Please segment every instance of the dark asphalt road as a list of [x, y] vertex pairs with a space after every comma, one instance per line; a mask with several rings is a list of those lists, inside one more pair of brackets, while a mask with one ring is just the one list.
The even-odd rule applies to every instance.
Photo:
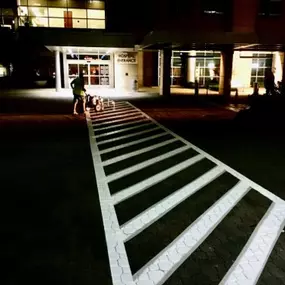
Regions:
[[[84, 285], [93, 284], [111, 284], [104, 235], [87, 129], [84, 117], [70, 116], [71, 100], [65, 99], [25, 99], [20, 97], [0, 98], [1, 168], [1, 193], [2, 225], [0, 234], [4, 240], [1, 244], [1, 256], [4, 266], [0, 280], [1, 284], [76, 284]], [[261, 125], [255, 126], [237, 125], [234, 120], [236, 113], [202, 104], [184, 99], [163, 103], [159, 100], [136, 101], [132, 102], [155, 119], [198, 146], [284, 199], [285, 178], [283, 174], [285, 151], [285, 134], [283, 125]]]
[[98, 284], [98, 279], [103, 282], [99, 284], [111, 284], [104, 234], [91, 154], [89, 144], [88, 132], [84, 117], [75, 117], [68, 114], [73, 104], [70, 100], [13, 100], [5, 100], [5, 114], [1, 114], [1, 142], [1, 199], [2, 221], [0, 234], [2, 238], [1, 247], [2, 271], [0, 279], [0, 283], [4, 285], [29, 284]]

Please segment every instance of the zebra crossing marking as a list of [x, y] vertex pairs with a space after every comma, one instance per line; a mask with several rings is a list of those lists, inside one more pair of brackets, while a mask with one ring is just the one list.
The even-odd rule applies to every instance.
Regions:
[[[113, 126], [101, 125], [101, 129], [96, 129], [96, 115], [87, 118], [91, 149], [93, 159], [106, 238], [113, 285], [143, 285], [147, 284], [162, 285], [168, 278], [211, 233], [243, 197], [249, 190], [253, 189], [273, 201], [272, 205], [268, 211], [255, 229], [247, 243], [234, 263], [221, 281], [221, 285], [225, 284], [254, 285], [257, 281], [278, 238], [285, 224], [285, 202], [277, 196], [202, 150], [169, 130], [128, 102], [123, 102], [120, 106], [130, 111], [135, 110], [143, 116], [144, 124], [137, 126], [129, 126], [134, 123], [127, 122]], [[227, 172], [238, 178], [239, 182], [229, 190], [173, 241], [156, 256], [145, 264], [139, 271], [132, 275], [125, 247], [125, 242], [133, 238], [179, 204], [222, 174]], [[158, 182], [170, 177], [176, 172], [205, 158], [213, 162], [216, 166], [199, 177], [192, 182], [171, 194], [131, 219], [121, 226], [119, 225], [114, 205], [123, 201], [147, 189]], [[131, 144], [127, 143], [101, 151], [98, 149], [98, 145], [103, 145], [107, 142], [116, 141], [126, 137], [132, 139], [133, 135], [120, 136], [121, 131], [134, 130], [142, 126], [149, 126], [153, 128], [160, 128], [164, 134], [171, 134], [172, 138], [138, 150], [102, 161], [101, 155], [115, 150], [125, 148]], [[182, 151], [191, 148], [196, 151], [197, 155], [170, 168], [122, 190], [113, 195], [110, 194], [108, 183], [146, 167]], [[173, 150], [106, 176], [103, 166], [108, 166], [118, 162], [172, 143], [180, 140], [184, 145]], [[98, 118], [111, 119], [108, 123], [112, 123], [112, 115], [115, 109], [109, 106]], [[96, 139], [116, 134], [120, 137], [104, 140], [97, 143]], [[122, 129], [96, 135], [97, 131], [121, 127]], [[251, 273], [248, 267], [243, 268], [246, 261], [255, 269]], [[125, 114], [126, 121], [132, 117]], [[253, 250], [263, 248], [263, 252]], [[250, 255], [255, 252], [254, 258]], [[257, 257], [258, 262], [254, 263]], [[147, 131], [142, 132], [147, 135]]]

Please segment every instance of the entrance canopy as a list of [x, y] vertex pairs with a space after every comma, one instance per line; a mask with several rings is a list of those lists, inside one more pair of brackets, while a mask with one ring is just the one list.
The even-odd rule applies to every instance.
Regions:
[[45, 46], [51, 51], [58, 51], [69, 54], [89, 54], [98, 53], [96, 52], [100, 51], [100, 53], [113, 54], [111, 53], [122, 51], [134, 51], [134, 48], [126, 48], [106, 47], [94, 47], [74, 46]]
[[[160, 50], [164, 48], [170, 48], [173, 50], [208, 50], [221, 51], [227, 46], [232, 45], [234, 50], [265, 51], [285, 51], [285, 44], [280, 44], [276, 41], [271, 43], [269, 39], [254, 33], [243, 33], [223, 32], [207, 33], [205, 32], [201, 33], [185, 31], [157, 30], [159, 31], [152, 31], [146, 35], [140, 45], [140, 49], [146, 49]], [[285, 42], [280, 39], [280, 43]]]

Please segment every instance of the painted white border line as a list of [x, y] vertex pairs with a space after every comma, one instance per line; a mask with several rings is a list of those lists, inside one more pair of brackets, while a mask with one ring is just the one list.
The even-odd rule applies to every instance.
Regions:
[[139, 135], [148, 133], [153, 131], [158, 130], [161, 128], [157, 126], [154, 126], [153, 128], [142, 131], [129, 134], [124, 136], [120, 136], [112, 139], [105, 140], [98, 142], [97, 141], [97, 145], [101, 145], [107, 143], [114, 142], [122, 139], [131, 138]]
[[119, 169], [119, 171], [107, 176], [107, 181], [108, 183], [112, 181], [113, 180], [115, 180], [132, 173], [133, 172], [140, 170], [149, 166], [153, 164], [163, 160], [169, 158], [182, 152], [187, 150], [192, 149], [188, 146], [182, 146], [182, 147], [175, 149], [171, 151], [157, 156], [142, 162], [129, 167], [124, 169], [120, 171]]
[[94, 124], [93, 127], [93, 128], [95, 132], [98, 131], [106, 130], [114, 128], [126, 126], [139, 123], [139, 122], [148, 121], [149, 121], [149, 119], [145, 117], [141, 117], [141, 119], [132, 120], [131, 122], [125, 123], [114, 125], [109, 126], [105, 127], [98, 128], [94, 128]]
[[223, 168], [217, 166], [204, 174], [187, 185], [176, 191], [162, 200], [153, 205], [146, 210], [135, 217], [120, 227], [124, 236], [125, 242], [131, 239], [145, 229], [155, 222], [185, 200], [224, 173]]
[[285, 203], [279, 204], [273, 203], [256, 228], [242, 251], [233, 265], [220, 283], [220, 285], [228, 285], [232, 284], [243, 285], [252, 285], [256, 284], [262, 272], [273, 249], [285, 225]]
[[90, 142], [90, 146], [92, 154], [96, 180], [98, 188], [99, 198], [105, 233], [107, 247], [111, 273], [113, 285], [134, 285], [133, 279], [131, 271], [129, 264], [127, 255], [124, 244], [120, 236], [120, 229], [115, 210], [111, 202], [111, 198], [103, 167], [99, 151], [95, 139], [91, 136], [93, 136], [93, 129], [91, 120], [88, 114], [86, 118], [88, 127]]
[[133, 108], [129, 108], [126, 110], [118, 111], [111, 113], [107, 114], [109, 113], [104, 113], [98, 114], [100, 113], [93, 113], [95, 114], [91, 116], [92, 121], [94, 119], [106, 118], [116, 115], [122, 114], [126, 114], [132, 112], [133, 112], [134, 109]]
[[107, 136], [105, 137], [115, 134], [120, 133], [126, 131], [133, 130], [138, 128], [148, 126], [148, 125], [151, 126], [155, 125], [153, 123], [153, 122], [146, 122], [146, 123], [127, 128], [114, 131], [113, 131], [106, 133], [100, 134], [92, 137], [96, 139], [99, 138], [101, 138]]
[[130, 116], [137, 114], [138, 114], [140, 113], [136, 110], [131, 112], [130, 112], [126, 114], [120, 115], [114, 115], [104, 118], [99, 118], [97, 119], [96, 117], [95, 121], [96, 123], [99, 122], [103, 121], [110, 120], [118, 118], [122, 118]]
[[160, 147], [165, 146], [172, 143], [177, 141], [177, 139], [176, 138], [172, 138], [157, 144], [155, 144], [151, 146], [143, 148], [139, 150], [135, 151], [122, 155], [118, 156], [102, 162], [103, 166], [105, 166], [116, 163], [125, 159], [131, 158], [132, 157], [155, 149]]
[[151, 140], [167, 135], [167, 133], [165, 132], [151, 136], [145, 137], [145, 138], [133, 141], [127, 143], [112, 147], [105, 149], [100, 151], [100, 154], [103, 154], [118, 150], [131, 146], [144, 142]]
[[124, 118], [115, 120], [108, 121], [101, 123], [96, 123], [96, 120], [93, 124], [94, 129], [99, 129], [104, 128], [105, 125], [113, 124], [118, 122], [122, 122], [135, 119], [138, 118], [142, 118], [144, 117], [143, 114], [137, 114], [139, 115], [134, 114], [132, 117], [132, 115], [127, 117], [128, 118]]
[[201, 154], [197, 155], [177, 164], [161, 172], [150, 177], [131, 186], [127, 188], [123, 189], [119, 192], [113, 195], [112, 196], [114, 205], [115, 205], [141, 192], [146, 190], [150, 187], [164, 180], [169, 177], [174, 175], [180, 171], [196, 163], [204, 158]]
[[134, 275], [135, 283], [140, 285], [140, 281], [149, 280], [154, 281], [156, 285], [162, 285], [175, 271], [199, 246], [211, 233], [225, 217], [251, 188], [245, 183], [240, 181], [229, 191], [223, 196], [211, 207], [205, 212], [169, 245]]
[[208, 159], [213, 162], [217, 165], [225, 168], [225, 170], [240, 180], [246, 182], [249, 186], [268, 198], [269, 199], [277, 203], [281, 203], [285, 201], [283, 200], [277, 196], [260, 185], [259, 185], [243, 175], [238, 172], [229, 166], [220, 161], [196, 146], [181, 137], [162, 125], [133, 105], [129, 102], [126, 102], [131, 106], [132, 106], [141, 112], [151, 121], [166, 131], [174, 136], [181, 141], [190, 146], [199, 153], [203, 155]]

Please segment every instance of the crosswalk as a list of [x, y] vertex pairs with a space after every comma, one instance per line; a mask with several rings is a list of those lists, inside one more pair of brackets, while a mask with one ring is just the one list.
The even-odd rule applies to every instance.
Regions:
[[[241, 252], [220, 282], [220, 284], [256, 284], [265, 266], [269, 256], [285, 225], [285, 202], [275, 195], [197, 147], [180, 137], [157, 122], [128, 102], [121, 101], [99, 113], [91, 112], [87, 119], [90, 141], [105, 233], [113, 285], [130, 284], [142, 285], [151, 284], [156, 285], [165, 283], [168, 279], [207, 238], [249, 191], [256, 191], [270, 200], [271, 205], [254, 230]], [[227, 172], [236, 178], [238, 182], [216, 201], [169, 244], [136, 272], [132, 272], [126, 248], [126, 243], [135, 238], [190, 197]], [[212, 162], [215, 166], [190, 182], [152, 205], [122, 224], [118, 220], [116, 206], [143, 193], [148, 193], [149, 189], [166, 180], [170, 180], [178, 173], [185, 171], [205, 160]], [[135, 180], [130, 184], [131, 178], [142, 174], [147, 172], [147, 176]], [[114, 169], [109, 173], [105, 172], [108, 167]], [[137, 163], [128, 163], [132, 160]], [[154, 171], [156, 165], [160, 166]], [[168, 151], [162, 150], [169, 147]], [[121, 162], [127, 162], [126, 166]], [[117, 185], [116, 189], [111, 186]], [[171, 163], [167, 162], [171, 158]]]

